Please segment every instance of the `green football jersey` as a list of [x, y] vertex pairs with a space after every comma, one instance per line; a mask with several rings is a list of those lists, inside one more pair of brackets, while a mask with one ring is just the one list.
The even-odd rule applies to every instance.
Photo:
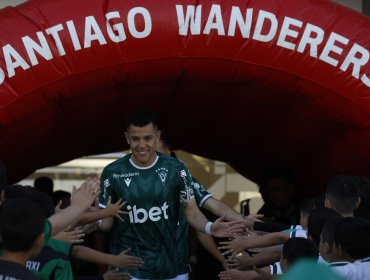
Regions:
[[135, 277], [143, 279], [168, 279], [179, 275], [176, 237], [178, 220], [181, 203], [185, 203], [193, 197], [191, 176], [183, 163], [175, 159], [159, 153], [157, 158], [151, 166], [143, 168], [136, 166], [130, 159], [130, 154], [108, 165], [103, 171], [101, 177], [101, 183], [100, 206], [105, 208], [109, 195], [115, 203], [120, 197], [127, 202], [124, 210], [130, 213], [123, 217], [124, 222], [115, 219], [110, 238], [110, 249], [112, 254], [119, 254], [123, 249], [131, 248], [130, 254], [140, 257], [144, 260], [144, 264], [136, 270], [125, 270]]
[[52, 238], [50, 238], [44, 246], [39, 254], [35, 257], [31, 259], [26, 262], [26, 267], [34, 273], [34, 275], [43, 280], [68, 280], [73, 279], [73, 274], [72, 267], [70, 262], [70, 258], [72, 247], [72, 245]]
[[46, 220], [44, 230], [44, 236], [45, 242], [43, 247], [40, 252], [37, 256], [30, 259], [26, 262], [25, 267], [33, 273], [38, 279], [47, 280], [66, 280], [73, 279], [72, 267], [69, 261], [70, 254], [72, 246], [70, 244], [51, 238], [52, 228], [50, 223]]
[[[177, 246], [178, 254], [177, 252], [178, 260], [178, 265], [180, 273], [181, 274], [187, 273], [189, 270], [189, 226], [185, 218], [183, 210], [181, 209], [179, 216], [177, 236]], [[204, 187], [192, 176], [192, 187], [194, 194], [195, 199], [199, 208], [203, 207], [204, 204], [212, 195], [204, 189]]]

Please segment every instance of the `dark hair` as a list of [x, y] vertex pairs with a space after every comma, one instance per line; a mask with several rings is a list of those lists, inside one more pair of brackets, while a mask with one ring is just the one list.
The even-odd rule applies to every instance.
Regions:
[[359, 197], [359, 181], [356, 177], [352, 176], [347, 176], [343, 175], [341, 176], [337, 176], [332, 178], [328, 183], [326, 192], [326, 196], [328, 200], [332, 203], [336, 211], [342, 214], [352, 213], [356, 209]]
[[52, 195], [54, 187], [54, 183], [52, 178], [45, 176], [40, 176], [42, 177], [37, 177], [34, 182], [34, 188], [46, 193], [50, 196]]
[[50, 196], [30, 186], [25, 186], [17, 184], [16, 185], [12, 185], [5, 188], [5, 194], [4, 192], [5, 201], [7, 200], [11, 200], [15, 199], [24, 198], [31, 200], [39, 205], [43, 211], [45, 219], [55, 213], [54, 204]]
[[160, 140], [162, 141], [164, 145], [170, 149], [172, 149], [172, 140], [168, 133], [165, 131], [161, 130], [160, 136]]
[[60, 190], [53, 192], [53, 198], [54, 206], [56, 206], [59, 202], [59, 201], [64, 199], [62, 198], [65, 198], [70, 199], [71, 195], [69, 192], [61, 190]]
[[308, 215], [312, 212], [315, 207], [315, 200], [311, 198], [306, 198], [302, 200], [301, 199], [300, 208], [301, 213]]
[[317, 246], [319, 245], [320, 241], [320, 237], [322, 229], [326, 221], [329, 219], [337, 217], [342, 217], [337, 212], [331, 209], [323, 207], [318, 207], [311, 212], [308, 219], [308, 235], [312, 238], [316, 245]]
[[158, 129], [157, 115], [153, 112], [149, 110], [139, 110], [129, 115], [126, 121], [126, 131], [128, 131], [131, 125], [139, 127], [143, 127], [151, 123], [153, 124], [154, 129]]
[[335, 243], [335, 245], [339, 245], [335, 241], [335, 235], [337, 227], [339, 223], [343, 218], [344, 217], [332, 217], [327, 219], [322, 229], [321, 234], [321, 241], [328, 243], [331, 246]]
[[370, 256], [370, 244], [369, 240], [370, 234], [370, 222], [366, 220], [358, 218], [347, 217], [340, 220], [336, 228], [335, 235], [335, 242], [342, 247], [342, 249], [348, 253], [352, 258], [357, 259], [362, 259], [366, 257]]
[[317, 260], [319, 255], [318, 249], [312, 241], [308, 239], [298, 237], [294, 238], [291, 238], [286, 241], [283, 247], [283, 258], [287, 260], [291, 266], [294, 262], [303, 258], [308, 258], [312, 259]]
[[1, 206], [0, 211], [0, 230], [3, 246], [6, 251], [15, 252], [24, 252], [29, 251], [37, 238], [43, 231], [45, 221], [43, 212], [38, 204], [27, 198], [19, 198], [17, 199], [13, 199], [5, 200]]

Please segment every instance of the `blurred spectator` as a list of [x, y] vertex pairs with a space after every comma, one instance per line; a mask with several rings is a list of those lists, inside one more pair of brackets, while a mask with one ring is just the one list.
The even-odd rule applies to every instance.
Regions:
[[295, 179], [293, 175], [289, 170], [283, 169], [272, 169], [265, 172], [262, 176], [259, 185], [259, 190], [264, 201], [264, 204], [258, 212], [258, 214], [263, 214], [265, 221], [277, 222], [289, 225], [297, 225], [300, 221], [300, 202], [301, 200], [296, 193], [294, 183], [295, 183]]
[[53, 195], [54, 187], [54, 183], [52, 179], [50, 177], [44, 176], [40, 176], [42, 177], [37, 177], [34, 182], [34, 188], [38, 190], [49, 195], [52, 199]]

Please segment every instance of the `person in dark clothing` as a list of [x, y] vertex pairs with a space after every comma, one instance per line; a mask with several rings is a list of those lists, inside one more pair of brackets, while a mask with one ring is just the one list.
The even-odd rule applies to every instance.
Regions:
[[291, 225], [295, 225], [299, 224], [300, 218], [300, 204], [301, 200], [299, 196], [296, 194], [294, 186], [295, 181], [294, 177], [290, 171], [285, 169], [272, 169], [267, 171], [263, 174], [259, 184], [259, 189], [264, 202], [264, 204], [257, 213], [264, 215], [264, 221], [276, 222]]

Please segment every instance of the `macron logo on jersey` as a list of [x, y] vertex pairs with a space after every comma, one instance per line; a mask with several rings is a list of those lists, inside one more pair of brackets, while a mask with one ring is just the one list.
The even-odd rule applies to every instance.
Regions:
[[168, 218], [167, 210], [169, 206], [168, 205], [165, 201], [161, 207], [156, 206], [151, 208], [147, 211], [147, 210], [143, 208], [137, 208], [136, 204], [132, 206], [128, 205], [126, 210], [129, 210], [129, 215], [130, 223], [143, 223], [147, 221], [148, 219], [154, 222], [156, 222], [162, 219], [163, 216], [163, 219], [167, 220]]
[[127, 186], [128, 187], [129, 187], [131, 180], [131, 178], [125, 178], [124, 180]]

